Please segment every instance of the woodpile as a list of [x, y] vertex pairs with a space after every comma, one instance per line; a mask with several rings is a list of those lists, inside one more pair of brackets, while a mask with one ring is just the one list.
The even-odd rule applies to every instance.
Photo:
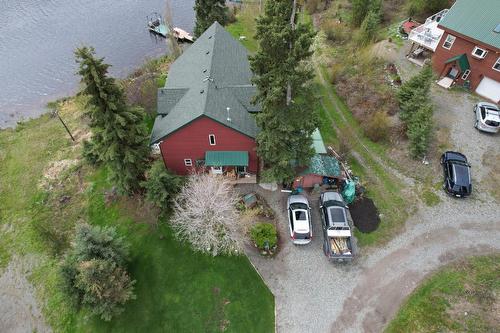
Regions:
[[330, 238], [330, 242], [331, 248], [334, 254], [344, 254], [350, 252], [350, 250], [347, 245], [347, 239], [345, 238]]

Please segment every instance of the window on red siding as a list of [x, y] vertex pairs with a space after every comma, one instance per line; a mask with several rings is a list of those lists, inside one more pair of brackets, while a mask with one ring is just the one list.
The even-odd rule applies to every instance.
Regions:
[[463, 74], [461, 78], [463, 79], [461, 80], [467, 80], [469, 76], [471, 71], [468, 69], [463, 73]]
[[500, 56], [496, 61], [492, 68], [495, 70], [500, 72]]
[[451, 36], [453, 35], [448, 34], [442, 46], [443, 46], [443, 48], [450, 50], [456, 38], [457, 37]]
[[216, 141], [215, 136], [214, 134], [210, 134], [209, 137], [209, 144], [212, 145], [216, 145]]
[[489, 52], [477, 46], [473, 49], [472, 54], [473, 56], [480, 59], [484, 59], [488, 53]]
[[192, 166], [192, 160], [190, 159], [184, 159], [184, 162], [185, 166], [190, 167]]

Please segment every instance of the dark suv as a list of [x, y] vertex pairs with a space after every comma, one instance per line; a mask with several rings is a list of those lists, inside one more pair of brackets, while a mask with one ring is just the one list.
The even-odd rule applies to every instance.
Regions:
[[443, 167], [444, 178], [444, 183], [443, 187], [448, 194], [458, 197], [465, 197], [470, 195], [472, 191], [471, 174], [471, 167], [466, 158], [463, 154], [457, 152], [447, 151], [441, 157], [441, 164]]

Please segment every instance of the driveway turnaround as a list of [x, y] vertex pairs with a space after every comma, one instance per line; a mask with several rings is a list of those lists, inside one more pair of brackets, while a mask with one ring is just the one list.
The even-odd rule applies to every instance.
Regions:
[[[442, 203], [434, 208], [422, 207], [406, 222], [406, 230], [382, 248], [365, 250], [358, 254], [357, 259], [350, 264], [331, 264], [323, 254], [321, 228], [317, 201], [311, 201], [313, 226], [313, 241], [307, 246], [295, 246], [287, 239], [281, 239], [281, 251], [272, 259], [263, 258], [254, 252], [247, 253], [250, 259], [276, 297], [276, 323], [278, 332], [381, 332], [394, 316], [404, 300], [410, 294], [426, 275], [443, 265], [461, 257], [486, 254], [500, 250], [498, 239], [500, 228], [499, 204], [485, 195], [476, 195], [465, 200], [453, 199], [442, 194]], [[287, 220], [284, 214], [286, 194], [279, 192], [270, 192], [257, 187], [251, 188], [264, 197], [277, 214], [280, 235], [287, 235]]]

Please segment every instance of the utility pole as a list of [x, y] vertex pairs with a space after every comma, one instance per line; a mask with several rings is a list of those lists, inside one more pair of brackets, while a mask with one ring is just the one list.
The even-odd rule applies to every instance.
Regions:
[[72, 134], [67, 126], [60, 116], [58, 112], [57, 106], [53, 112], [58, 118], [71, 138], [74, 143], [75, 141], [75, 140]]

